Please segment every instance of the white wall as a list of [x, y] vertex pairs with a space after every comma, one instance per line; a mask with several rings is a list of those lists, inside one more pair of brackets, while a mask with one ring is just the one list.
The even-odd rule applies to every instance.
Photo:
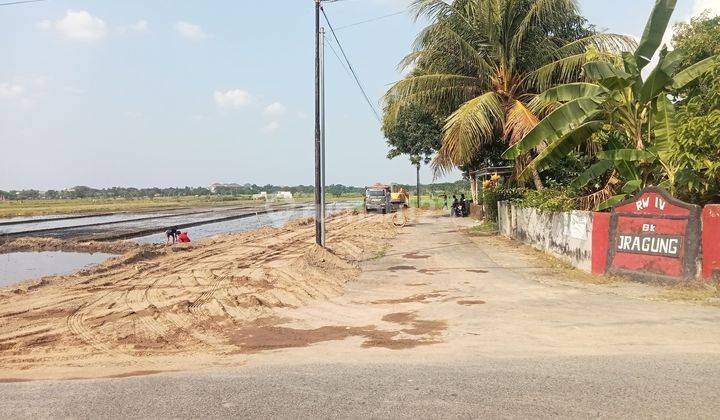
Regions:
[[532, 208], [523, 208], [501, 201], [498, 205], [498, 226], [500, 234], [523, 242], [569, 263], [575, 267], [587, 272], [591, 272], [592, 266], [592, 223], [593, 213], [584, 211], [560, 212], [547, 212]]

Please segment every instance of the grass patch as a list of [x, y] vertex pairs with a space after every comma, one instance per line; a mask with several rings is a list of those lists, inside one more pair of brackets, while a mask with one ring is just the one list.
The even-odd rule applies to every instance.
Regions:
[[496, 222], [489, 220], [484, 220], [483, 222], [465, 230], [468, 235], [475, 236], [479, 236], [483, 237], [492, 236], [496, 236], [498, 233], [498, 227]]
[[685, 284], [679, 284], [677, 285], [662, 285], [664, 290], [658, 295], [661, 299], [672, 301], [694, 302], [706, 305], [720, 307], [720, 291], [713, 287], [701, 285]]
[[386, 256], [387, 252], [388, 251], [390, 247], [389, 245], [385, 245], [381, 250], [377, 252], [375, 256], [374, 255], [373, 260], [377, 260], [382, 258]]

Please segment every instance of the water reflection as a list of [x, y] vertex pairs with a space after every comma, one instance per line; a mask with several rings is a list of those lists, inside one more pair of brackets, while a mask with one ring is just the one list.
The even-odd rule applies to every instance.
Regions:
[[19, 252], [0, 254], [0, 287], [8, 286], [26, 280], [40, 278], [44, 276], [69, 274], [85, 267], [100, 263], [114, 255], [99, 253], [90, 254], [86, 253], [51, 251], [45, 252]]

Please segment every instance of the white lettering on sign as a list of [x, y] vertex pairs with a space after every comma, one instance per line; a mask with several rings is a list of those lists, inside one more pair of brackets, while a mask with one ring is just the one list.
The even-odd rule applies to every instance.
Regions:
[[643, 224], [642, 228], [643, 232], [655, 232], [656, 228], [657, 227], [653, 224]]
[[682, 237], [656, 236], [620, 235], [618, 239], [617, 248], [617, 252], [637, 253], [651, 255], [678, 257], [680, 253]]
[[664, 199], [660, 197], [656, 197], [651, 201], [650, 196], [646, 196], [636, 201], [636, 209], [639, 211], [650, 208], [651, 204], [657, 209], [661, 211], [665, 210], [667, 203]]

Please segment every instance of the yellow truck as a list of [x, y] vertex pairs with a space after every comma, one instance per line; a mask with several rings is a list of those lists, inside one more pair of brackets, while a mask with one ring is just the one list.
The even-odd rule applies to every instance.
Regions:
[[391, 202], [395, 211], [402, 207], [409, 207], [410, 198], [410, 194], [403, 188], [399, 188], [398, 192], [391, 192]]

